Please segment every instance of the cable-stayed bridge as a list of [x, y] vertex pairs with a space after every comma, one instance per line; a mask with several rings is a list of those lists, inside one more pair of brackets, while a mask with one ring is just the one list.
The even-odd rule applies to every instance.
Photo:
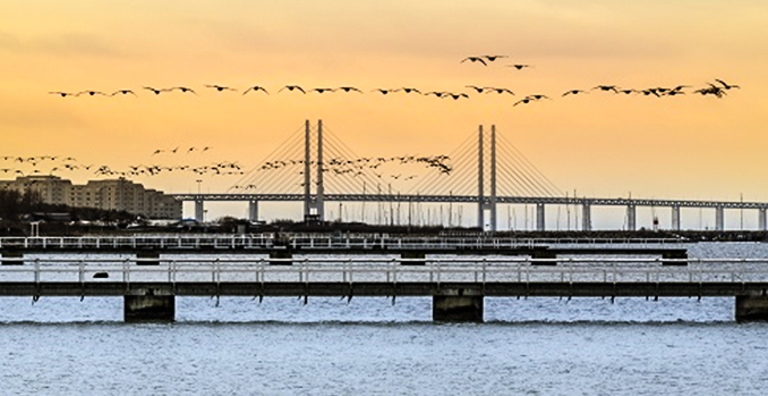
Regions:
[[[249, 202], [248, 216], [250, 220], [259, 220], [259, 202], [303, 202], [304, 216], [325, 220], [327, 202], [360, 203], [364, 222], [366, 202], [375, 206], [371, 210], [374, 222], [394, 224], [394, 218], [406, 217], [410, 225], [414, 216], [420, 216], [420, 205], [429, 203], [475, 205], [477, 227], [497, 231], [499, 223], [499, 206], [513, 204], [531, 205], [535, 207], [534, 221], [536, 230], [545, 231], [547, 206], [565, 206], [580, 214], [580, 229], [587, 231], [592, 229], [592, 208], [618, 206], [626, 208], [624, 223], [626, 230], [637, 230], [637, 207], [669, 210], [671, 230], [681, 230], [681, 208], [713, 209], [715, 213], [715, 230], [725, 230], [725, 209], [756, 210], [758, 217], [758, 230], [768, 230], [767, 216], [768, 203], [762, 202], [576, 197], [562, 192], [517, 149], [491, 126], [488, 131], [481, 127], [450, 154], [425, 156], [409, 155], [389, 157], [360, 157], [319, 120], [315, 126], [306, 121], [303, 127], [293, 133], [257, 166], [249, 171], [224, 193], [175, 194], [176, 199], [195, 202], [195, 218], [203, 221], [205, 201], [232, 201]], [[441, 211], [440, 220], [446, 219], [449, 226], [457, 224], [455, 218], [463, 215], [449, 206], [446, 217]]]

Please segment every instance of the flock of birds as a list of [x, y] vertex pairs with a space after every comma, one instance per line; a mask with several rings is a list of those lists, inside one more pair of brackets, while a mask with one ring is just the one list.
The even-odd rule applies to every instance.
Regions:
[[[471, 91], [465, 92], [441, 91], [427, 91], [412, 87], [386, 88], [377, 88], [367, 91], [383, 95], [387, 95], [399, 92], [441, 98], [449, 98], [454, 100], [469, 99], [471, 94], [496, 93], [516, 96], [515, 92], [508, 88], [501, 87], [466, 85]], [[598, 85], [590, 89], [570, 89], [561, 94], [561, 97], [586, 94], [592, 91], [612, 92], [618, 94], [638, 94], [657, 97], [682, 95], [686, 93], [685, 89], [692, 87], [688, 85], [678, 85], [674, 87], [654, 87], [641, 89], [629, 88], [621, 88], [616, 85]], [[350, 85], [334, 87], [303, 87], [299, 85], [284, 85], [275, 93], [290, 92], [305, 94], [321, 94], [337, 92], [363, 94], [364, 90]], [[695, 94], [706, 96], [710, 95], [721, 98], [727, 95], [727, 91], [740, 87], [716, 78], [714, 83], [708, 83], [703, 87], [690, 91]], [[110, 97], [130, 95], [137, 96], [136, 91], [129, 89], [122, 89], [112, 92], [107, 92], [95, 90], [87, 90], [76, 92], [53, 91], [48, 93], [61, 97], [98, 96]], [[242, 95], [263, 93], [261, 94], [270, 95], [269, 89], [261, 85], [255, 85], [240, 89], [228, 86], [215, 84], [205, 84], [205, 88], [219, 93], [228, 92], [238, 92], [242, 91]], [[175, 92], [198, 95], [197, 91], [187, 86], [176, 86], [160, 88], [143, 85], [142, 89], [156, 95]], [[459, 63], [469, 62], [485, 66], [510, 56], [506, 55], [494, 54], [492, 55], [478, 55], [465, 57]], [[512, 107], [551, 98], [543, 94], [529, 94], [514, 103]], [[504, 65], [519, 70], [534, 67], [528, 64], [517, 63]]]

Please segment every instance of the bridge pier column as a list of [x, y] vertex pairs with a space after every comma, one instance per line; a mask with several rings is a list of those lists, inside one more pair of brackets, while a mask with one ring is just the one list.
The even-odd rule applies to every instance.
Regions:
[[768, 229], [767, 219], [766, 214], [766, 208], [763, 207], [758, 209], [758, 227], [760, 231], [767, 231]]
[[203, 222], [204, 220], [204, 201], [202, 200], [195, 200], [195, 219], [199, 222]]
[[249, 201], [248, 212], [248, 220], [253, 222], [258, 221], [258, 201], [254, 200], [250, 200], [252, 201]]
[[764, 295], [759, 296], [736, 296], [735, 303], [735, 320], [740, 323], [758, 321], [768, 321], [768, 296]]
[[131, 294], [124, 295], [124, 322], [173, 322], [175, 319], [175, 297], [170, 290], [159, 290], [150, 288], [146, 289], [131, 290]]
[[714, 209], [716, 209], [716, 217], [715, 226], [717, 231], [724, 231], [724, 207], [720, 206], [718, 206]]
[[443, 290], [442, 294], [433, 296], [433, 321], [442, 322], [483, 322], [484, 304], [484, 297], [475, 290], [461, 289]]
[[584, 202], [582, 205], [582, 231], [591, 231], [591, 204], [588, 202]]
[[672, 230], [676, 231], [680, 231], [681, 229], [681, 223], [680, 206], [672, 206], [671, 211], [672, 209], [671, 216], [671, 226]]
[[23, 265], [24, 262], [23, 257], [23, 252], [15, 251], [2, 251], [2, 265]]
[[409, 261], [401, 261], [401, 265], [426, 265], [426, 254], [422, 252], [402, 252], [401, 255], [401, 259], [406, 259]]
[[630, 231], [635, 231], [636, 229], [636, 206], [634, 205], [628, 205], [627, 208], [627, 230]]
[[536, 217], [537, 231], [545, 231], [546, 224], [545, 220], [545, 204], [543, 203], [537, 203], [536, 206]]

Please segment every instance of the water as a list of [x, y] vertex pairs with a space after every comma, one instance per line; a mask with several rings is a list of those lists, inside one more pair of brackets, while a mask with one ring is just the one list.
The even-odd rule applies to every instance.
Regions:
[[[295, 298], [268, 298], [262, 301], [243, 298], [177, 298], [177, 322], [172, 324], [123, 324], [121, 298], [43, 298], [33, 305], [30, 298], [1, 298], [0, 305], [0, 395], [190, 395], [402, 395], [661, 395], [760, 395], [768, 388], [768, 325], [733, 323], [733, 298], [663, 298], [656, 302], [638, 298], [561, 300], [557, 298], [486, 298], [484, 324], [431, 324], [431, 298], [398, 298], [395, 304], [384, 298], [354, 298], [349, 302], [335, 298], [310, 298], [307, 305]], [[767, 257], [768, 246], [755, 244], [695, 245], [690, 254], [697, 257]]]

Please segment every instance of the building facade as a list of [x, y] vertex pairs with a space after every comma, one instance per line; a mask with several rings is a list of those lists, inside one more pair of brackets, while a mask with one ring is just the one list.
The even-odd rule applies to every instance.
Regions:
[[32, 190], [40, 193], [44, 202], [51, 204], [62, 204], [74, 207], [84, 207], [111, 210], [125, 211], [135, 214], [158, 219], [182, 219], [182, 202], [177, 200], [172, 197], [154, 189], [145, 189], [142, 184], [138, 184], [124, 178], [105, 180], [92, 180], [83, 185], [75, 185], [69, 180], [54, 176], [26, 176], [6, 181], [0, 180], [0, 188], [11, 189], [21, 192]]

